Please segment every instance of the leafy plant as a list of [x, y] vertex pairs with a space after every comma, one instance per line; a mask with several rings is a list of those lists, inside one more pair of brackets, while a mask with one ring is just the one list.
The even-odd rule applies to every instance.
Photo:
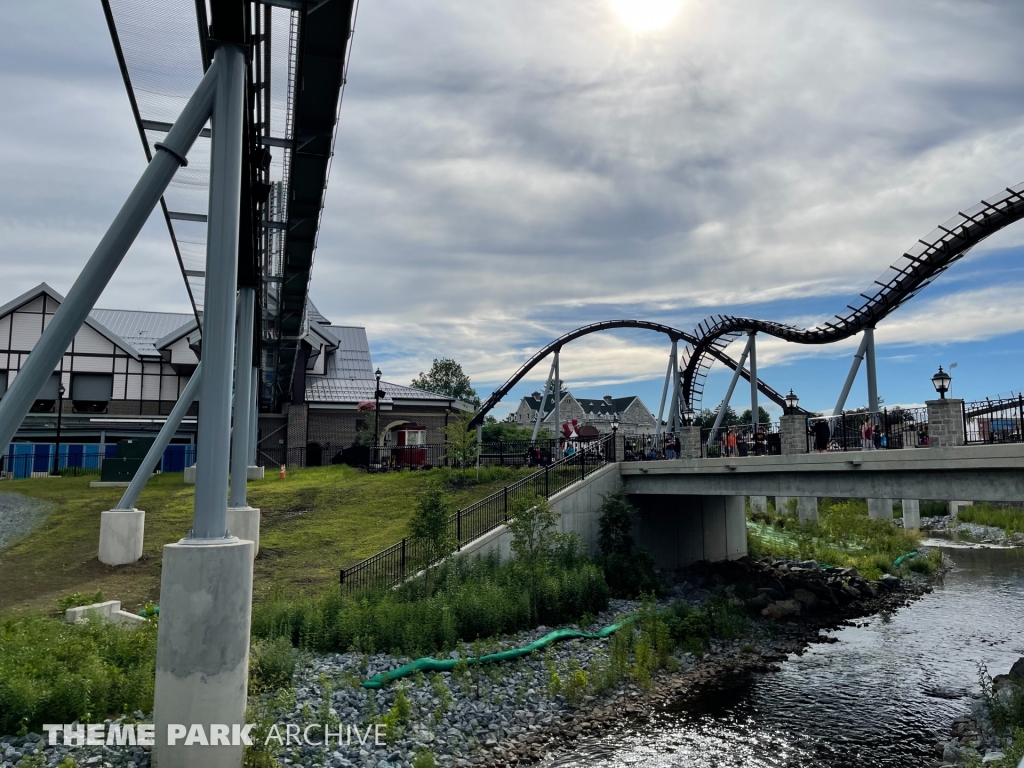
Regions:
[[295, 649], [287, 638], [280, 637], [253, 643], [250, 652], [249, 681], [249, 694], [273, 691], [290, 686], [294, 675], [297, 661]]
[[58, 598], [57, 603], [59, 611], [62, 613], [71, 608], [79, 607], [104, 602], [104, 595], [100, 590], [93, 594], [77, 592]]

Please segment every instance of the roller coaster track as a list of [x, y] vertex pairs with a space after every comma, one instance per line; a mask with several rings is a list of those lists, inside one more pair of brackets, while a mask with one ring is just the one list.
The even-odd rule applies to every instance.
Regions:
[[857, 307], [848, 304], [849, 313], [835, 316], [834, 320], [807, 330], [777, 322], [725, 315], [715, 315], [701, 322], [693, 335], [690, 352], [682, 366], [682, 392], [684, 401], [697, 411], [700, 406], [706, 374], [714, 359], [722, 360], [722, 352], [729, 342], [744, 332], [758, 332], [798, 344], [827, 344], [845, 339], [875, 325], [912, 297], [984, 239], [1024, 217], [1024, 184], [1020, 184], [957, 214], [920, 240], [876, 280], [874, 293], [861, 293], [864, 303]]
[[[525, 363], [499, 388], [492, 393], [483, 404], [469, 425], [471, 428], [482, 422], [489, 411], [500, 402], [519, 381], [550, 354], [561, 349], [564, 345], [578, 338], [597, 332], [625, 328], [635, 328], [654, 331], [665, 334], [673, 341], [683, 341], [690, 345], [696, 344], [698, 339], [690, 334], [675, 328], [661, 324], [642, 320], [623, 319], [598, 322], [583, 326], [563, 335], [544, 347], [536, 353]], [[784, 408], [784, 397], [769, 385], [758, 379], [758, 388], [766, 397]], [[737, 361], [720, 350], [716, 349], [709, 354], [733, 370], [738, 367]], [[749, 373], [745, 368], [740, 374], [749, 382]]]

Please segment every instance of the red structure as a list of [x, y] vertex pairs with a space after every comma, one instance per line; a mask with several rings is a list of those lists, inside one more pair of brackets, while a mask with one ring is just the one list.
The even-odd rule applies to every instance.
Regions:
[[427, 426], [412, 424], [404, 424], [395, 429], [396, 443], [392, 450], [392, 459], [394, 466], [401, 467], [422, 468], [426, 462], [426, 444]]

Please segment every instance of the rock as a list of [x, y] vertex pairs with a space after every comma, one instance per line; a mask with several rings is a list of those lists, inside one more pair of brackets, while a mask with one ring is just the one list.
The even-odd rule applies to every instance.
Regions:
[[943, 747], [942, 760], [947, 763], [958, 763], [961, 753], [958, 741], [954, 739], [946, 743]]
[[775, 619], [779, 619], [790, 616], [801, 614], [801, 605], [797, 600], [788, 600], [778, 601], [773, 603], [762, 610], [762, 615]]
[[785, 598], [784, 591], [777, 590], [773, 587], [763, 587], [758, 589], [758, 594], [765, 596], [768, 600], [773, 601], [783, 600]]
[[1003, 752], [999, 751], [989, 751], [982, 759], [982, 764], [986, 764], [996, 762], [1004, 759], [1005, 756]]
[[1008, 674], [1010, 678], [1016, 681], [1024, 682], [1024, 657], [1021, 657], [1013, 664]]
[[816, 605], [817, 601], [816, 595], [809, 591], [803, 588], [794, 590], [792, 597], [797, 601], [803, 605], [803, 607], [809, 609]]

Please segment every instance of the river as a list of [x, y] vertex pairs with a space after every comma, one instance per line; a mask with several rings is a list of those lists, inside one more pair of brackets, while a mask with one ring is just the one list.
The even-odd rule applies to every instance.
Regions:
[[792, 655], [777, 672], [759, 673], [729, 681], [719, 689], [700, 691], [641, 724], [629, 724], [576, 744], [572, 752], [553, 756], [544, 763], [545, 768], [642, 766], [646, 768], [800, 767], [865, 768], [926, 765], [936, 758], [934, 746], [938, 738], [949, 738], [952, 719], [969, 711], [971, 695], [978, 692], [978, 663], [986, 663], [992, 675], [1005, 672], [1024, 652], [1024, 549], [978, 548], [951, 541], [928, 540], [925, 544], [940, 545], [956, 566], [931, 593], [894, 614], [871, 617], [831, 633], [839, 642], [812, 645], [802, 656]]

